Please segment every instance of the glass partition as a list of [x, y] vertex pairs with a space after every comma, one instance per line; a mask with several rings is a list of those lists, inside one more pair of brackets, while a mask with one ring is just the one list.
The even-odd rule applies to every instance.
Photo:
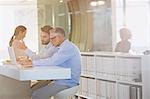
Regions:
[[112, 51], [112, 40], [111, 13], [111, 0], [100, 0], [102, 1], [97, 0], [93, 1], [94, 0], [38, 0], [38, 26], [40, 30], [40, 27], [47, 24], [50, 25], [55, 26], [59, 26], [64, 27], [68, 34], [68, 39], [74, 43], [79, 47], [81, 51]]

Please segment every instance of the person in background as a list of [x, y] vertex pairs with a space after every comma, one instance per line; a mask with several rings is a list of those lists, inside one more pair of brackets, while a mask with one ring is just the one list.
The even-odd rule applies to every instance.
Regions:
[[127, 28], [123, 28], [121, 29], [120, 30], [120, 35], [121, 41], [118, 42], [115, 49], [115, 52], [121, 52], [128, 53], [130, 49], [131, 45], [131, 42], [130, 44], [129, 40], [131, 37], [131, 33]]
[[30, 60], [22, 61], [21, 59], [20, 63], [25, 66], [33, 64], [31, 65], [34, 66], [57, 66], [65, 68], [70, 68], [71, 70], [71, 77], [70, 79], [56, 80], [52, 83], [47, 85], [47, 86], [41, 88], [34, 91], [32, 95], [32, 99], [49, 99], [50, 96], [54, 96], [61, 91], [71, 87], [79, 85], [79, 82], [81, 70], [81, 61], [80, 56], [81, 58], [80, 52], [76, 45], [75, 45], [72, 43], [67, 39], [65, 39], [65, 33], [64, 29], [60, 28], [61, 27], [57, 27], [53, 29], [52, 28], [50, 35], [51, 42], [53, 46], [58, 47], [57, 53], [56, 51], [51, 57], [43, 59], [35, 60]]
[[9, 46], [14, 48], [14, 53], [15, 51], [16, 58], [24, 56], [26, 56], [25, 52], [23, 50], [17, 47], [20, 46], [24, 46], [25, 44], [23, 40], [25, 38], [27, 29], [25, 26], [21, 25], [20, 25], [16, 27], [13, 35], [10, 40], [9, 45]]

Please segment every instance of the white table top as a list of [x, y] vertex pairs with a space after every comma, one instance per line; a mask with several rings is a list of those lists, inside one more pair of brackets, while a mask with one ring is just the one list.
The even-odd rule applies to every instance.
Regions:
[[56, 66], [43, 66], [28, 68], [19, 68], [14, 65], [0, 65], [0, 74], [14, 79], [22, 81], [33, 80], [48, 80], [63, 79], [70, 79], [71, 77], [71, 69], [58, 67]]

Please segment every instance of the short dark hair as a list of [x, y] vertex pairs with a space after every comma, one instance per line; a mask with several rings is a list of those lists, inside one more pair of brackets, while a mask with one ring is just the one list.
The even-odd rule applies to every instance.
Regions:
[[64, 29], [60, 27], [55, 27], [54, 30], [55, 33], [59, 33], [63, 35], [65, 38], [65, 35], [66, 33]]
[[41, 31], [44, 32], [48, 33], [49, 34], [50, 34], [50, 30], [54, 28], [48, 25], [44, 25], [46, 26], [41, 27]]

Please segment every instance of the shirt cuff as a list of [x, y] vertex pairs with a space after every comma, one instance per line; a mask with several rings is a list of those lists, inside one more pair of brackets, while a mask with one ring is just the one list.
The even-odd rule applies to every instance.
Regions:
[[38, 62], [36, 60], [32, 60], [32, 65], [34, 66], [38, 65]]
[[34, 67], [38, 66], [42, 66], [42, 62], [41, 64], [40, 60], [32, 60], [32, 64]]

